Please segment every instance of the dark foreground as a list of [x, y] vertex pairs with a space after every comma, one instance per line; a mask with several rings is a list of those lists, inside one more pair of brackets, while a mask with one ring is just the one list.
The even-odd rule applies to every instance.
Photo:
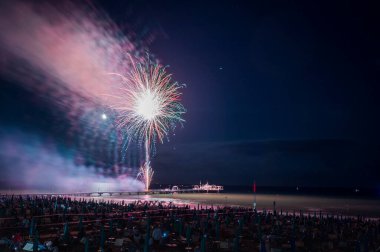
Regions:
[[11, 251], [16, 248], [20, 249], [29, 243], [31, 251], [36, 250], [38, 245], [48, 251], [378, 251], [380, 246], [380, 221], [376, 219], [369, 219], [359, 216], [354, 218], [340, 215], [325, 215], [320, 212], [305, 213], [296, 211], [289, 213], [276, 209], [269, 211], [255, 212], [250, 208], [238, 207], [234, 208], [228, 207], [202, 209], [198, 207], [178, 206], [157, 201], [138, 201], [127, 204], [121, 200], [116, 203], [78, 200], [67, 198], [38, 198], [5, 196], [0, 198], [0, 251]]

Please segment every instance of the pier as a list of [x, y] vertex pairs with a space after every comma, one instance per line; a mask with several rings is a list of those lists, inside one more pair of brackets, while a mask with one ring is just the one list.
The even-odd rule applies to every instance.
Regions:
[[22, 193], [16, 192], [18, 193], [11, 193], [13, 192], [5, 193], [0, 194], [3, 195], [16, 195], [40, 196], [51, 197], [58, 196], [62, 197], [67, 196], [77, 196], [88, 197], [95, 196], [93, 197], [108, 196], [122, 196], [145, 195], [163, 194], [184, 193], [203, 193], [214, 192], [218, 193], [224, 189], [223, 186], [211, 185], [207, 184], [201, 185], [195, 185], [191, 188], [181, 188], [177, 186], [173, 186], [172, 188], [160, 189], [152, 189], [145, 191], [109, 191], [105, 190], [85, 192], [66, 192], [58, 193], [60, 192], [50, 193], [45, 192], [37, 193], [27, 193], [29, 192]]

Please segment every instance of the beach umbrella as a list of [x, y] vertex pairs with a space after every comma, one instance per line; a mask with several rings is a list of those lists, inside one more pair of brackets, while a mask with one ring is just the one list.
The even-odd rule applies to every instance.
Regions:
[[226, 225], [228, 226], [230, 222], [229, 216], [227, 214], [225, 221]]
[[262, 238], [260, 241], [260, 252], [266, 252], [266, 249], [265, 242]]
[[261, 225], [259, 222], [258, 227], [258, 236], [261, 241], [262, 238], [262, 232]]
[[182, 235], [183, 225], [182, 219], [180, 217], [179, 219], [178, 230], [178, 234], [181, 235]]
[[64, 226], [64, 228], [63, 237], [65, 241], [68, 241], [69, 237], [69, 227], [67, 221]]
[[218, 212], [215, 212], [214, 215], [214, 220], [217, 220], [218, 218]]
[[113, 236], [114, 234], [114, 229], [113, 222], [112, 218], [109, 222], [110, 228], [110, 236]]
[[218, 221], [216, 221], [215, 234], [216, 240], [219, 241], [220, 239], [220, 222]]
[[89, 242], [87, 236], [85, 239], [85, 245], [84, 243], [85, 246], [84, 252], [85, 250], [85, 252], [89, 252]]
[[241, 218], [242, 219], [239, 219], [238, 223], [239, 221], [239, 235], [241, 233], [243, 228], [244, 222], [245, 221]]
[[369, 239], [368, 234], [366, 234], [363, 239], [364, 247], [364, 251], [367, 251], [365, 252], [369, 251]]
[[187, 225], [186, 234], [186, 240], [189, 245], [191, 241], [191, 226], [189, 225]]
[[104, 227], [102, 224], [100, 231], [100, 249], [102, 252], [104, 251], [105, 239], [105, 234]]
[[80, 216], [78, 227], [79, 233], [79, 237], [83, 237], [85, 235], [85, 231], [83, 223], [83, 216]]
[[234, 252], [238, 252], [240, 248], [240, 245], [239, 236], [236, 236], [233, 241], [233, 250]]
[[33, 240], [33, 252], [38, 252], [38, 240], [36, 236], [35, 236]]
[[24, 207], [24, 203], [22, 198], [20, 195], [19, 202], [21, 207], [23, 208]]
[[357, 242], [356, 240], [355, 248], [355, 252], [361, 252], [361, 247], [359, 239]]
[[268, 213], [265, 218], [265, 220], [264, 218], [265, 223], [270, 223], [271, 215], [270, 217], [269, 211]]
[[200, 228], [201, 224], [201, 217], [199, 216], [198, 215], [196, 224], [197, 228]]
[[149, 247], [150, 233], [150, 221], [149, 219], [147, 220], [146, 235], [144, 243], [144, 252], [148, 252], [149, 251]]
[[35, 208], [35, 200], [33, 199], [31, 199], [31, 203], [33, 211]]
[[174, 221], [172, 221], [173, 227], [174, 232], [178, 232], [178, 219]]
[[205, 252], [206, 250], [206, 235], [203, 235], [201, 242], [201, 252]]
[[37, 230], [35, 230], [35, 234], [33, 238], [33, 252], [37, 252], [38, 251], [39, 239], [39, 235]]
[[0, 208], [0, 217], [4, 217], [5, 216], [6, 208]]
[[34, 235], [35, 231], [35, 226], [36, 228], [35, 221], [34, 217], [33, 217], [30, 224], [29, 232], [29, 236], [32, 237]]
[[291, 247], [291, 251], [293, 252], [297, 251], [296, 250], [295, 238], [293, 237], [292, 237], [290, 242], [291, 244], [290, 243]]
[[88, 238], [86, 237], [84, 241], [84, 252], [88, 252], [89, 251], [89, 247], [90, 247], [88, 243]]
[[64, 210], [63, 215], [66, 216], [67, 212], [67, 205], [65, 203], [64, 208]]

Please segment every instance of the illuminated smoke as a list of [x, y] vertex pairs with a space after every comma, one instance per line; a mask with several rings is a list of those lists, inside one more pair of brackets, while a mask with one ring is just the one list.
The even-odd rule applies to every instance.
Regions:
[[82, 165], [75, 164], [74, 156], [71, 150], [60, 149], [50, 141], [44, 140], [35, 135], [26, 135], [22, 133], [13, 131], [0, 138], [0, 147], [2, 151], [0, 155], [1, 166], [2, 165], [0, 182], [2, 189], [29, 189], [41, 190], [49, 192], [86, 192], [102, 190], [113, 191], [134, 191], [143, 190], [144, 185], [133, 177], [126, 174], [112, 178], [100, 175], [95, 172], [96, 167], [92, 166], [86, 167]]
[[[27, 141], [16, 139], [6, 139], [8, 148], [13, 140], [19, 151], [12, 156], [8, 149], [0, 148], [0, 161], [6, 169], [18, 170], [24, 174], [43, 174], [45, 180], [48, 175], [54, 182], [65, 181], [64, 185], [74, 185], [80, 187], [78, 177], [85, 181], [85, 177], [96, 184], [98, 180], [125, 181], [137, 188], [142, 184], [123, 180], [127, 168], [138, 169], [141, 163], [139, 154], [129, 157], [125, 152], [126, 140], [129, 136], [113, 127], [115, 117], [106, 109], [116, 103], [110, 95], [119, 93], [120, 83], [114, 82], [107, 73], [114, 72], [124, 74], [130, 70], [129, 54], [138, 58], [145, 49], [136, 45], [129, 38], [129, 33], [134, 34], [132, 30], [125, 34], [102, 12], [88, 6], [65, 3], [55, 6], [48, 3], [34, 3], [11, 1], [0, 3], [0, 72], [3, 77], [10, 79], [52, 107], [64, 123], [57, 123], [57, 129], [67, 143], [66, 148], [73, 152], [68, 157], [59, 152], [52, 152], [43, 144], [31, 144]], [[25, 184], [30, 186], [38, 181], [22, 175]], [[31, 156], [23, 156], [33, 150], [37, 158], [28, 166]], [[70, 176], [72, 171], [80, 172], [77, 176]], [[5, 137], [1, 136], [0, 141], [4, 145]], [[27, 139], [31, 135], [21, 135]], [[68, 173], [63, 172], [66, 168]]]

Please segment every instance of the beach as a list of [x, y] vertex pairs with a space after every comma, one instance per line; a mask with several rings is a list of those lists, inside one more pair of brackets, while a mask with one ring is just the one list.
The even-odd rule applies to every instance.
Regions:
[[[292, 212], [301, 210], [305, 212], [313, 213], [314, 211], [332, 214], [340, 214], [350, 216], [361, 215], [367, 217], [380, 217], [380, 200], [378, 199], [343, 197], [334, 196], [328, 197], [327, 196], [274, 194], [256, 194], [257, 209], [262, 210], [266, 209], [272, 211], [273, 207], [273, 202], [275, 202], [277, 211]], [[94, 197], [100, 200], [124, 200], [128, 201], [143, 200], [152, 201], [171, 202], [180, 205], [186, 204], [195, 206], [200, 205], [211, 206], [209, 205], [253, 207], [254, 195], [246, 193], [175, 193], [173, 194], [141, 195], [139, 196], [109, 196], [105, 195], [101, 197]]]
[[[296, 212], [296, 215], [301, 210], [306, 213], [321, 212], [325, 214], [336, 214], [348, 216], [355, 216], [359, 215], [371, 218], [380, 218], [380, 199], [378, 198], [343, 196], [324, 196], [300, 194], [301, 195], [274, 193], [258, 193], [256, 196], [256, 207], [259, 211], [266, 210], [272, 211], [274, 201], [276, 204], [276, 210], [291, 213]], [[189, 205], [193, 207], [204, 206], [204, 207], [219, 206], [253, 207], [255, 197], [253, 193], [228, 193], [222, 192], [220, 193], [184, 193], [162, 194], [138, 195], [114, 195], [104, 194], [101, 196], [93, 196], [87, 197], [77, 196], [72, 198], [94, 199], [101, 201], [123, 201], [127, 202], [144, 201], [159, 201], [163, 203], [172, 203], [176, 205]], [[8, 191], [2, 190], [0, 193], [10, 195], [51, 193], [51, 192], [35, 190], [31, 191]]]

